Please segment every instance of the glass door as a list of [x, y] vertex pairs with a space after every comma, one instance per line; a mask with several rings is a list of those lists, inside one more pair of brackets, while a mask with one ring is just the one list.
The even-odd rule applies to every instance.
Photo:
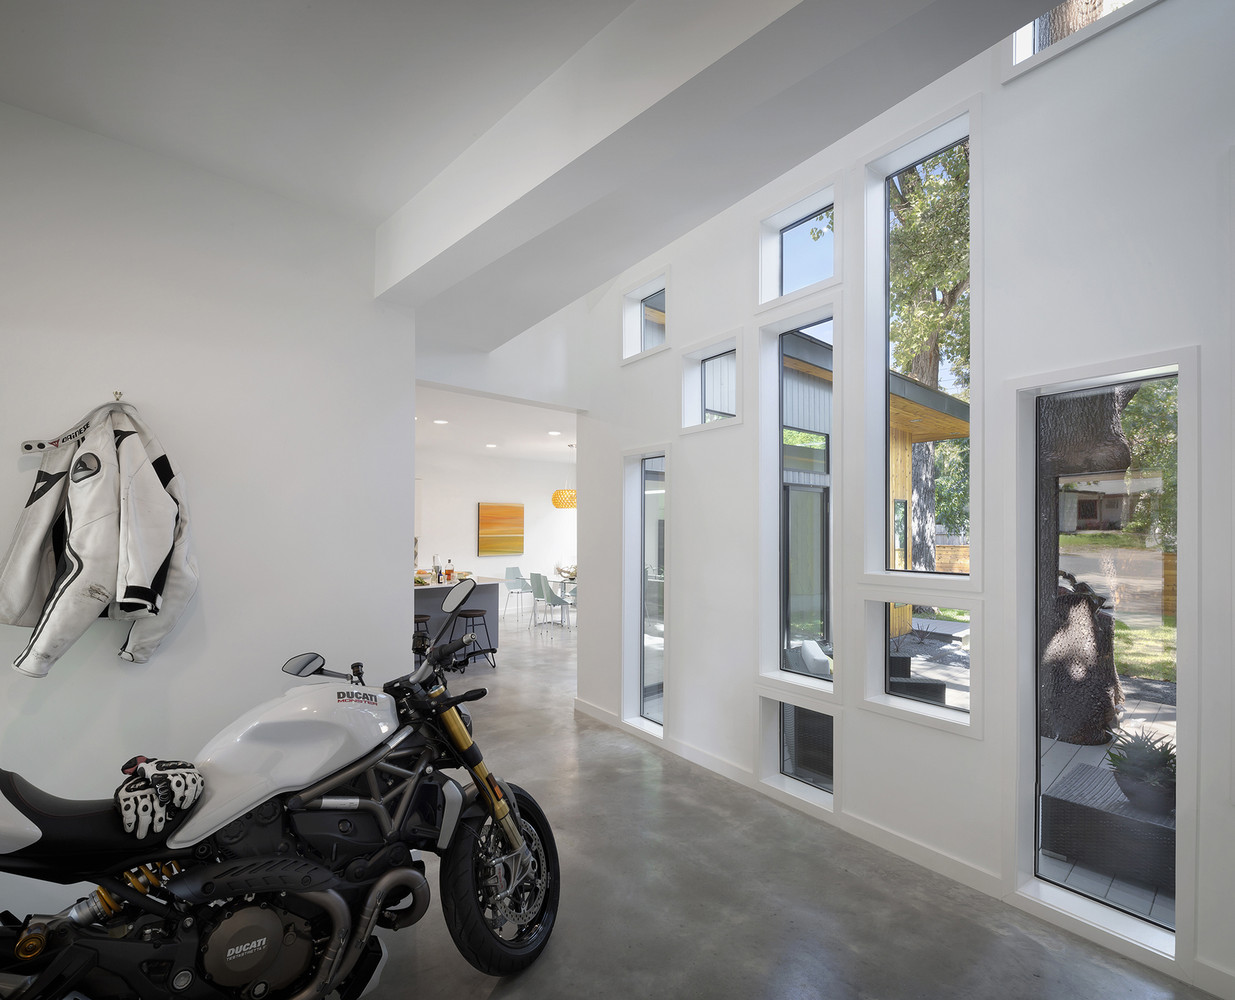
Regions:
[[1037, 478], [1038, 832], [1037, 876], [1168, 928], [1175, 924], [1175, 840], [1177, 441], [1177, 376], [1135, 380], [1039, 397], [1036, 416]]

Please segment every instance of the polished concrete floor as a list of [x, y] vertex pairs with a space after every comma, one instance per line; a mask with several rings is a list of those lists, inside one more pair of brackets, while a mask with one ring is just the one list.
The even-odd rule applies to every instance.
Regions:
[[427, 917], [409, 930], [383, 934], [392, 954], [372, 1000], [670, 998], [956, 1000], [1203, 998], [1209, 995], [1165, 977], [629, 736], [573, 711], [575, 684], [574, 633], [555, 628], [530, 635], [512, 616], [504, 622], [497, 670], [476, 664], [450, 683], [455, 693], [484, 684], [491, 696], [471, 705], [477, 741], [494, 770], [531, 791], [545, 809], [557, 837], [562, 873], [560, 919], [547, 949], [531, 968], [517, 976], [497, 980], [475, 972], [456, 951], [441, 920], [435, 859], [427, 858], [435, 898]]

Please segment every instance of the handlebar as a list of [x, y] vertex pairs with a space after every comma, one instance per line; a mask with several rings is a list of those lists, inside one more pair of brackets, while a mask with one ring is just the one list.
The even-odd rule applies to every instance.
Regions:
[[460, 650], [477, 641], [476, 633], [468, 633], [458, 639], [444, 645], [431, 647], [426, 653], [423, 661], [419, 667], [403, 679], [412, 684], [425, 684], [437, 668], [446, 664]]
[[467, 633], [458, 639], [439, 647], [431, 648], [426, 655], [426, 659], [431, 661], [436, 665], [441, 665], [453, 658], [454, 654], [478, 640], [475, 633]]

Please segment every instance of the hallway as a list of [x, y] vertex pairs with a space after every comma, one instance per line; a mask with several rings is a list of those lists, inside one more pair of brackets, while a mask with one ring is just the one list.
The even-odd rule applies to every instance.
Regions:
[[391, 956], [373, 1000], [667, 998], [958, 1000], [1204, 998], [1210, 995], [1174, 981], [585, 716], [575, 714], [575, 633], [556, 627], [531, 633], [512, 616], [503, 621], [497, 670], [476, 664], [450, 681], [454, 694], [483, 684], [491, 695], [471, 706], [477, 740], [493, 770], [528, 789], [541, 803], [554, 827], [562, 868], [561, 908], [555, 933], [540, 960], [522, 975], [499, 981], [475, 972], [455, 950], [441, 918], [435, 857], [425, 858], [435, 899], [422, 923], [397, 934], [383, 931]]

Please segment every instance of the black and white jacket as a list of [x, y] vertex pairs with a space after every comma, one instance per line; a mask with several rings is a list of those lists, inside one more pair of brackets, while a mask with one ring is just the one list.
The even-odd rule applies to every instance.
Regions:
[[130, 404], [112, 403], [96, 409], [48, 448], [0, 569], [0, 623], [34, 627], [30, 641], [13, 663], [14, 668], [30, 676], [43, 677], [64, 652], [100, 616], [134, 621], [118, 655], [133, 662], [146, 662], [174, 626], [196, 590], [198, 575], [189, 544], [189, 517], [181, 483], [158, 441]]

